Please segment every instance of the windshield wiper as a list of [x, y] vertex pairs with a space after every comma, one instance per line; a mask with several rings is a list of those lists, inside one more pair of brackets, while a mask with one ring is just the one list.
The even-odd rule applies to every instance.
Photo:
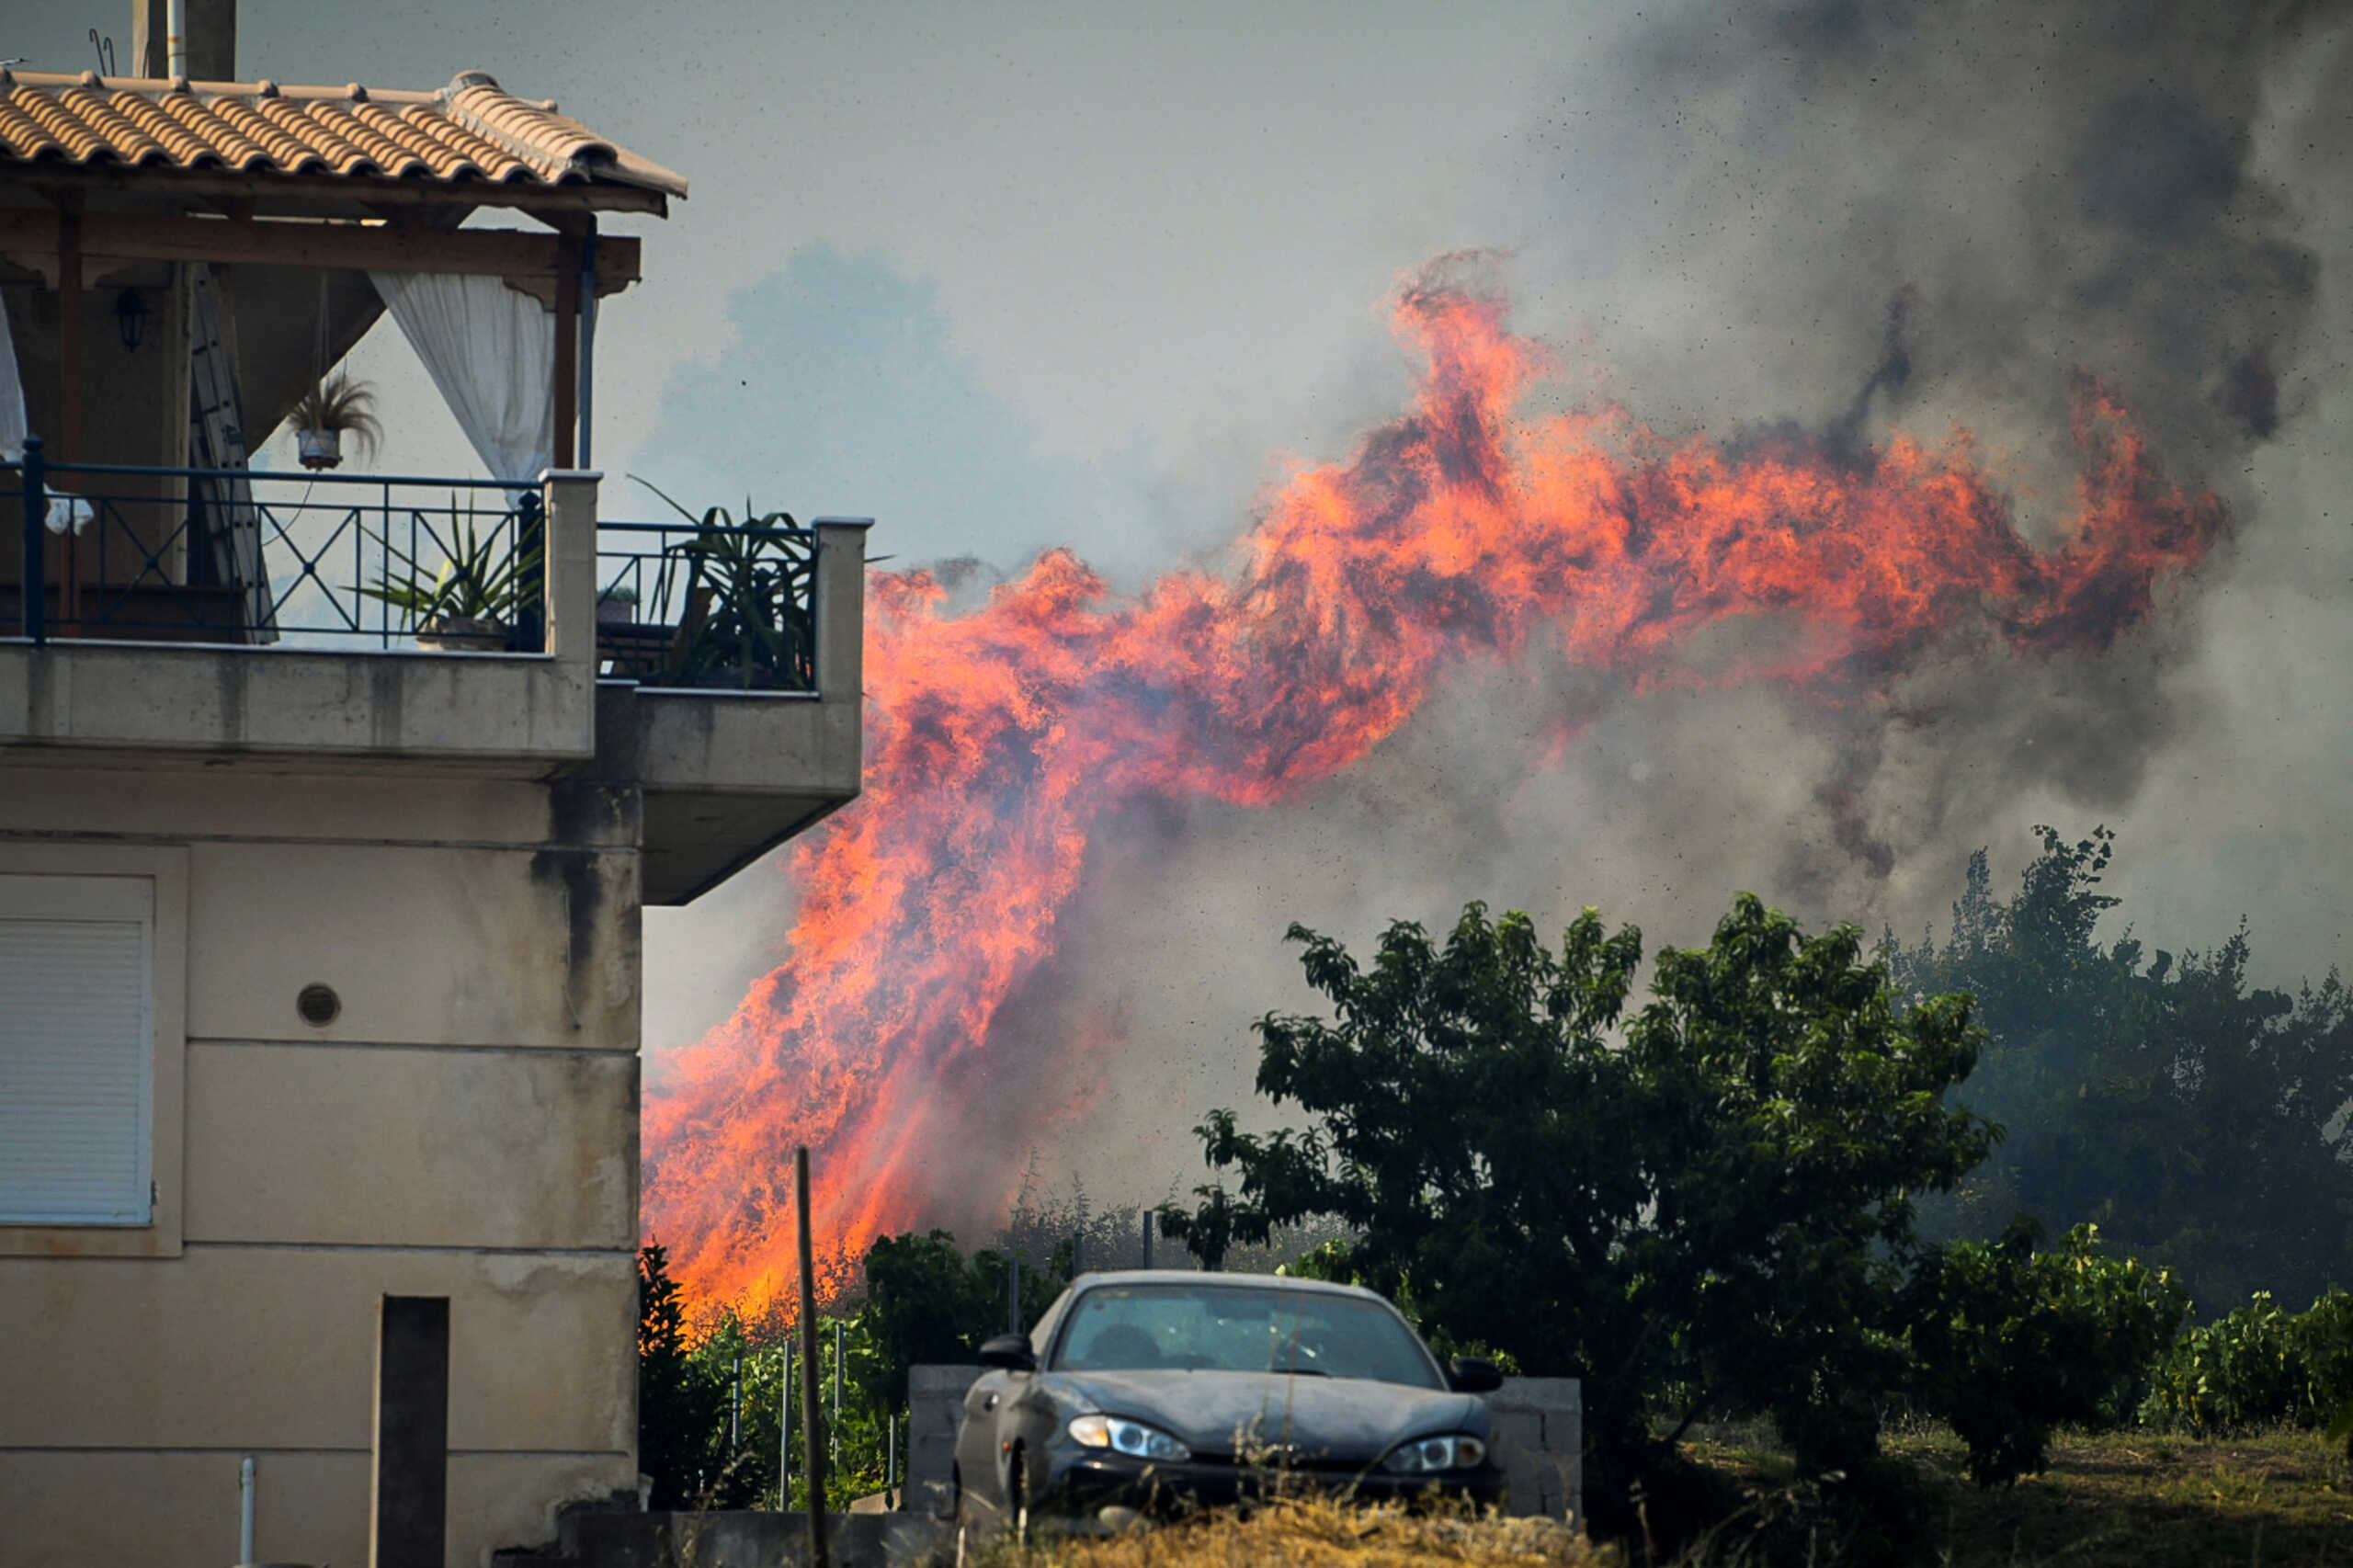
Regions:
[[1296, 1376], [1329, 1377], [1331, 1374], [1322, 1369], [1298, 1366], [1291, 1367], [1269, 1367], [1268, 1371]]

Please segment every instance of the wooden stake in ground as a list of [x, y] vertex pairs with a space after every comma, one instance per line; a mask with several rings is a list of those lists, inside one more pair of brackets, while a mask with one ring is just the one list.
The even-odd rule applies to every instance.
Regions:
[[800, 1321], [803, 1367], [809, 1369], [801, 1381], [805, 1471], [809, 1494], [810, 1568], [829, 1568], [826, 1537], [825, 1485], [827, 1456], [818, 1383], [813, 1372], [818, 1364], [818, 1345], [814, 1299], [809, 1153], [805, 1146], [798, 1146], [795, 1153], [800, 1269]]

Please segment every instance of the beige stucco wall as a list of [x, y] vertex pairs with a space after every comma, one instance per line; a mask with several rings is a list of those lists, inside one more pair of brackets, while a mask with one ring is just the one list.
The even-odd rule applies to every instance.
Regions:
[[[256, 1455], [260, 1481], [257, 1555], [267, 1561], [364, 1562], [376, 1304], [385, 1292], [451, 1298], [450, 1562], [483, 1563], [492, 1549], [545, 1539], [550, 1508], [564, 1497], [633, 1486], [638, 946], [635, 797], [625, 789], [424, 774], [303, 776], [239, 767], [89, 770], [0, 758], [0, 865], [70, 869], [77, 854], [176, 846], [187, 862], [184, 1151], [174, 1181], [183, 1234], [177, 1257], [0, 1256], [0, 1485], [8, 1568], [108, 1562], [218, 1568], [234, 1556], [239, 1456]], [[303, 1022], [293, 999], [312, 981], [335, 988], [343, 1011], [324, 1028]]]

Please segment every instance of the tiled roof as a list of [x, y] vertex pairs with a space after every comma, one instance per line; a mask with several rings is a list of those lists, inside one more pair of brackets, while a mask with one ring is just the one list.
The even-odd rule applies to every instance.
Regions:
[[547, 186], [619, 184], [683, 198], [686, 179], [613, 144], [545, 103], [516, 98], [483, 72], [464, 72], [439, 91], [214, 83], [11, 72], [0, 67], [0, 175], [14, 164], [271, 174], [380, 182]]

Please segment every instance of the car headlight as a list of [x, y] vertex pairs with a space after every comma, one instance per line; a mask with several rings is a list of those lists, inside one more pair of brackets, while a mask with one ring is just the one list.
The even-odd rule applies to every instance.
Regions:
[[1395, 1474], [1431, 1474], [1475, 1468], [1483, 1462], [1487, 1450], [1483, 1440], [1469, 1435], [1448, 1435], [1417, 1439], [1399, 1446], [1382, 1459], [1381, 1468]]
[[1098, 1414], [1079, 1416], [1071, 1421], [1067, 1429], [1072, 1438], [1082, 1446], [1107, 1449], [1132, 1457], [1168, 1461], [1190, 1460], [1190, 1449], [1171, 1436], [1145, 1424]]

